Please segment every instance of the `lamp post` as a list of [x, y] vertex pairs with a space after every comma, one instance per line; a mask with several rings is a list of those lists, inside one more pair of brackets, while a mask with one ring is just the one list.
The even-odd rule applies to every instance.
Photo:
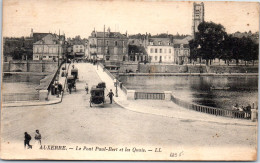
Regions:
[[[198, 54], [198, 52], [201, 48], [201, 46], [199, 44], [197, 48], [198, 49], [197, 52]], [[201, 65], [201, 55], [200, 57], [200, 67]]]
[[118, 92], [117, 87], [118, 83], [117, 85], [117, 79], [114, 79], [114, 86], [116, 87], [116, 91], [115, 96], [118, 97]]

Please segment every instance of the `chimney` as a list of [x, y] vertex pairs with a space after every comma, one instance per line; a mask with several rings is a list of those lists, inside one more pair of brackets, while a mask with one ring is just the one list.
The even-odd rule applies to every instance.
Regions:
[[33, 28], [31, 28], [31, 32], [30, 37], [33, 37]]

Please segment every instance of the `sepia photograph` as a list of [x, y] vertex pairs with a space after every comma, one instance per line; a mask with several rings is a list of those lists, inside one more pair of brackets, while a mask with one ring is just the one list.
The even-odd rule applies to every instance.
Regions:
[[172, 161], [176, 160], [189, 161], [257, 161], [258, 115], [259, 16], [259, 2], [215, 1], [127, 0], [123, 1], [117, 0], [3, 0], [2, 5], [1, 110], [0, 158], [4, 160], [97, 160]]

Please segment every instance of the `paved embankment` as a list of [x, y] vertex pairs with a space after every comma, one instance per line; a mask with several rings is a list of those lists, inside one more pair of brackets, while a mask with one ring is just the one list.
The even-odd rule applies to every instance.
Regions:
[[[220, 117], [201, 113], [183, 108], [177, 105], [170, 101], [154, 100], [127, 100], [126, 94], [119, 88], [118, 89], [118, 97], [114, 97], [115, 102], [116, 102], [121, 106], [129, 110], [144, 113], [146, 113], [168, 117], [176, 118], [186, 120], [199, 121], [203, 121], [215, 123], [229, 124], [250, 125], [257, 125], [257, 122], [253, 122], [249, 120], [234, 119], [225, 117]], [[107, 73], [100, 67], [99, 69], [95, 68], [102, 81], [106, 82], [106, 84], [109, 89], [112, 88], [115, 95], [116, 90], [113, 81]]]

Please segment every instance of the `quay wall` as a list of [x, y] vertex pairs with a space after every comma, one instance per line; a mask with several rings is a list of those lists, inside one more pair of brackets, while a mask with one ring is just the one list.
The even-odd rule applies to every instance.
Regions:
[[29, 60], [31, 61], [16, 61], [4, 62], [3, 65], [3, 72], [47, 72], [51, 73], [56, 71], [58, 67], [57, 62], [43, 61], [33, 61]]
[[125, 73], [126, 71], [130, 71], [134, 73], [258, 73], [258, 66], [241, 66], [243, 65], [235, 66], [230, 66], [222, 65], [218, 66], [214, 65], [215, 66], [197, 65], [180, 65], [160, 64], [146, 64], [140, 63], [142, 64], [123, 64], [120, 66], [119, 73]]
[[244, 66], [240, 65], [238, 66], [210, 66], [208, 69], [208, 73], [258, 73], [258, 66]]

